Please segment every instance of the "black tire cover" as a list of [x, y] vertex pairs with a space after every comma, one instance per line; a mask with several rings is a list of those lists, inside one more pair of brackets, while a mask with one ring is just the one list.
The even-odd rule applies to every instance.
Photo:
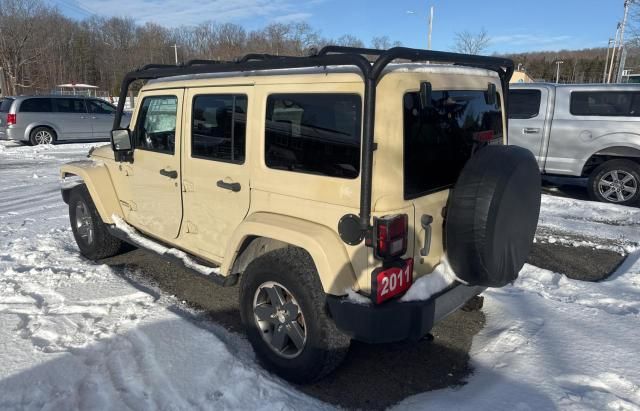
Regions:
[[532, 246], [540, 210], [541, 192], [541, 177], [537, 163], [531, 152], [520, 146], [485, 146], [476, 152], [465, 165], [449, 197], [445, 225], [445, 246], [449, 261], [458, 278], [469, 284], [491, 287], [501, 287], [515, 280], [527, 259]]

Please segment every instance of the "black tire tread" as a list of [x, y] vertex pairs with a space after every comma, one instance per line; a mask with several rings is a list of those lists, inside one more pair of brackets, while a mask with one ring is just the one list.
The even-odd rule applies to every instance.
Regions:
[[[73, 233], [81, 253], [85, 257], [92, 260], [98, 260], [116, 255], [127, 249], [126, 243], [112, 236], [108, 231], [97, 210], [89, 192], [85, 184], [82, 184], [71, 189], [69, 197], [69, 211], [70, 221]], [[94, 240], [92, 245], [88, 247], [83, 246], [79, 240], [78, 240], [74, 222], [75, 218], [75, 207], [78, 200], [84, 200], [89, 207], [93, 222], [94, 228]]]
[[[298, 373], [293, 375], [284, 373], [274, 365], [262, 358], [264, 365], [272, 371], [290, 381], [297, 383], [308, 383], [316, 381], [324, 377], [336, 369], [346, 356], [350, 343], [350, 338], [337, 329], [334, 322], [329, 316], [326, 308], [325, 295], [312, 259], [306, 250], [296, 247], [286, 247], [269, 252], [253, 260], [242, 275], [240, 287], [240, 299], [242, 319], [246, 328], [253, 325], [253, 318], [246, 318], [244, 304], [251, 303], [255, 290], [252, 286], [252, 280], [271, 269], [290, 274], [287, 279], [294, 282], [303, 291], [303, 295], [294, 295], [302, 306], [301, 299], [310, 302], [313, 312], [304, 312], [307, 323], [311, 320], [316, 322], [320, 331], [320, 339], [323, 346], [323, 358], [302, 375]], [[289, 288], [290, 284], [282, 284]], [[263, 343], [260, 339], [259, 343]]]

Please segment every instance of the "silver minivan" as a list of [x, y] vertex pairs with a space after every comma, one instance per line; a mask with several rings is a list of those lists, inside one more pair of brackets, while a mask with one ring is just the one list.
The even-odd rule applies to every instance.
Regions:
[[509, 93], [509, 143], [529, 149], [534, 154], [543, 173], [552, 176], [571, 177], [577, 184], [587, 180], [587, 188], [591, 198], [598, 201], [627, 205], [640, 204], [640, 84], [599, 84], [559, 85], [542, 83], [512, 84]]
[[[100, 99], [81, 96], [55, 96], [31, 96], [5, 97], [0, 100], [0, 139], [28, 142], [33, 145], [42, 144], [51, 144], [63, 140], [90, 141], [109, 140], [116, 108], [114, 106]], [[124, 115], [122, 123], [128, 123], [129, 117]]]

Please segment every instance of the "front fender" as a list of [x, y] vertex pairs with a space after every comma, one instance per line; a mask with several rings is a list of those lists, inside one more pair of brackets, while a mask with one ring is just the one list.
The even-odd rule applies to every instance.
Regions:
[[338, 295], [345, 295], [345, 290], [357, 287], [357, 280], [344, 244], [333, 231], [326, 227], [309, 221], [282, 215], [270, 213], [259, 212], [248, 216], [235, 231], [229, 243], [221, 269], [222, 273], [229, 274], [235, 260], [239, 254], [244, 240], [250, 237], [263, 237], [284, 242], [304, 249], [311, 255], [319, 275], [324, 290], [327, 294]]
[[[115, 223], [111, 217], [114, 214], [124, 219], [124, 216], [108, 170], [104, 163], [100, 161], [83, 160], [68, 163], [62, 166], [60, 170], [62, 179], [72, 176], [77, 176], [81, 178], [86, 185], [98, 212], [104, 223], [111, 224]], [[63, 188], [63, 197], [69, 188]]]

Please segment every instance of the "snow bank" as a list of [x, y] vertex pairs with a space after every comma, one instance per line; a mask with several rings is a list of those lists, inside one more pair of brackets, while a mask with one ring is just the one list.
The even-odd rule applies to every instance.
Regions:
[[405, 294], [401, 299], [401, 301], [413, 301], [426, 300], [450, 286], [456, 281], [463, 282], [457, 278], [446, 257], [443, 257], [440, 263], [435, 268], [433, 272], [418, 279]]
[[487, 325], [474, 339], [471, 355], [475, 371], [468, 384], [456, 390], [443, 390], [419, 395], [407, 399], [397, 406], [397, 410], [438, 409], [475, 410], [480, 409], [512, 410], [566, 409], [571, 410], [640, 410], [640, 359], [638, 355], [640, 299], [640, 252], [636, 252], [627, 265], [613, 280], [600, 283], [591, 283], [572, 280], [562, 275], [528, 265], [524, 267], [514, 286], [485, 292], [484, 311], [487, 317]]

